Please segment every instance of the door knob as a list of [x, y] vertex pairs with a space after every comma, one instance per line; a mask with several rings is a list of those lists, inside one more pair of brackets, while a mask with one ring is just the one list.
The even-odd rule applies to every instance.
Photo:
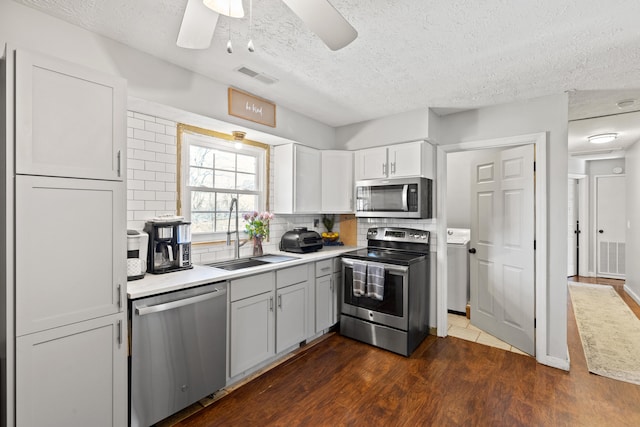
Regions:
[[600, 233], [601, 234], [605, 233], [604, 232], [604, 230], [601, 229], [597, 231]]
[[471, 248], [467, 251], [471, 254], [475, 254], [476, 253], [476, 249], [475, 248]]

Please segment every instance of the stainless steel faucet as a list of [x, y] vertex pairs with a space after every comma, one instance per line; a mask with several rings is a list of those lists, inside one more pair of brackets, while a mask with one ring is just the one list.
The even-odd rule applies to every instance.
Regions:
[[239, 221], [238, 202], [237, 198], [232, 198], [230, 209], [228, 222], [227, 233], [226, 245], [229, 246], [231, 245], [231, 240], [230, 240], [232, 232], [230, 230], [231, 216], [233, 212], [235, 205], [235, 242], [234, 259], [240, 258], [240, 247], [247, 243], [248, 239], [241, 243], [239, 241]]

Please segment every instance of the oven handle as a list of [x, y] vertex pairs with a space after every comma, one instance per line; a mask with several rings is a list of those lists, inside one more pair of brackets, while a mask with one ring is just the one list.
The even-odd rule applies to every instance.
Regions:
[[404, 212], [409, 210], [408, 202], [408, 198], [409, 186], [410, 185], [406, 184], [403, 186], [402, 195], [402, 204]]
[[[400, 266], [391, 264], [379, 263], [376, 262], [376, 264], [380, 264], [384, 267], [386, 271], [393, 273], [405, 274], [408, 272], [409, 268], [405, 266]], [[365, 261], [347, 258], [342, 258], [342, 264], [352, 267], [354, 262], [362, 262], [369, 265], [369, 262]]]

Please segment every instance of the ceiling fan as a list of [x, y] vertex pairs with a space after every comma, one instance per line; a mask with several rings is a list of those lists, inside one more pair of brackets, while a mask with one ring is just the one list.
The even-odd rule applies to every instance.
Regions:
[[[341, 49], [357, 38], [357, 32], [349, 23], [331, 4], [328, 0], [282, 0], [307, 26], [313, 32], [333, 51]], [[204, 4], [216, 2], [209, 0], [188, 0], [187, 5], [177, 40], [177, 45], [184, 48], [195, 49], [204, 49], [209, 48], [218, 19], [219, 14]], [[243, 16], [244, 12], [239, 16]]]

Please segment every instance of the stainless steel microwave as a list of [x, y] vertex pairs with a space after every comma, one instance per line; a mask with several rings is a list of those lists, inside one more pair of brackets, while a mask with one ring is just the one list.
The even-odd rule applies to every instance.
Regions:
[[423, 219], [432, 218], [432, 180], [427, 178], [415, 177], [413, 178], [402, 178], [363, 180], [356, 182], [356, 217], [382, 217]]

